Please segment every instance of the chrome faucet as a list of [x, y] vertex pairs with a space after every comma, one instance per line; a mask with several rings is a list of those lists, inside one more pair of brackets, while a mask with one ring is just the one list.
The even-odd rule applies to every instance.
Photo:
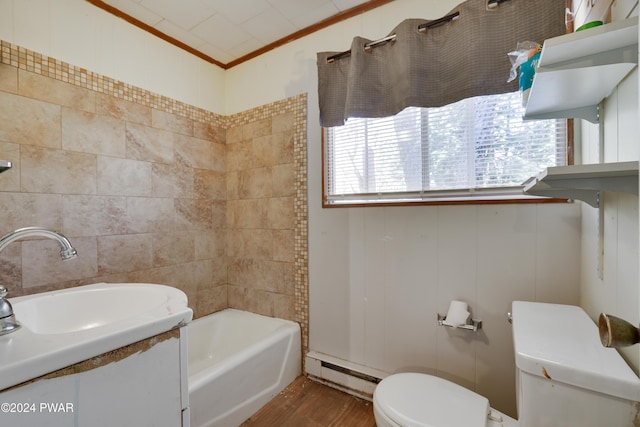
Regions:
[[27, 227], [25, 228], [18, 229], [7, 234], [0, 238], [0, 252], [10, 243], [17, 240], [28, 237], [46, 237], [58, 241], [61, 248], [60, 254], [63, 261], [75, 258], [77, 256], [77, 252], [72, 246], [69, 240], [63, 235], [54, 231], [38, 227]]
[[[61, 248], [60, 253], [62, 260], [69, 260], [77, 257], [77, 252], [73, 247], [68, 239], [63, 235], [54, 231], [38, 227], [28, 227], [15, 230], [7, 234], [0, 238], [0, 252], [8, 245], [14, 241], [28, 237], [46, 237], [57, 241]], [[11, 304], [5, 298], [8, 292], [5, 286], [0, 285], [0, 335], [7, 334], [19, 329], [20, 325], [15, 318]]]

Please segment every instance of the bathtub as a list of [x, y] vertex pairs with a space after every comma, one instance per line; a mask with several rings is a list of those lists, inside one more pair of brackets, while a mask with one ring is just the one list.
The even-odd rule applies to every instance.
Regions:
[[188, 325], [188, 387], [191, 427], [218, 426], [236, 427], [256, 412], [301, 374], [301, 341], [299, 324], [293, 322], [233, 309], [227, 309], [195, 320]]

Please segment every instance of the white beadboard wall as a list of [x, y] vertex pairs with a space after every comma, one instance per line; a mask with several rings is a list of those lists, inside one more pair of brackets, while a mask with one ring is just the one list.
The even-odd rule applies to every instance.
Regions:
[[[604, 250], [602, 275], [597, 270], [599, 243], [598, 236], [599, 210], [583, 204], [582, 208], [581, 293], [580, 304], [596, 322], [602, 311], [622, 318], [636, 325], [640, 325], [640, 279], [638, 267], [639, 262], [638, 197], [621, 193], [605, 193], [602, 213], [604, 220]], [[638, 72], [637, 68], [624, 79], [605, 102], [602, 133], [597, 126], [584, 121], [581, 126], [582, 140], [582, 163], [630, 161], [640, 159], [638, 137], [639, 133]], [[615, 1], [612, 8], [612, 21], [638, 15], [636, 0]], [[640, 369], [640, 344], [619, 350], [637, 374]], [[603, 155], [600, 159], [601, 143]], [[601, 132], [604, 138], [600, 141]]]

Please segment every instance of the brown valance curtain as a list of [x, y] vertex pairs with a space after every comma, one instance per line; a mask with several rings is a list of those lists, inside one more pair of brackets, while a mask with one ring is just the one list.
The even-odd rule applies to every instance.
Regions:
[[565, 14], [566, 0], [511, 0], [502, 2], [494, 8], [487, 8], [487, 0], [466, 0], [449, 13], [459, 12], [458, 19], [418, 33], [418, 26], [432, 21], [417, 19], [406, 19], [388, 34], [395, 35], [395, 41], [365, 51], [364, 46], [373, 41], [355, 36], [351, 45], [350, 55], [328, 63], [327, 59], [340, 52], [321, 52], [317, 54], [320, 124], [325, 127], [340, 126], [350, 117], [382, 117], [394, 115], [409, 106], [422, 107], [437, 107], [475, 96], [517, 91], [517, 81], [507, 83], [511, 66], [507, 53], [515, 50], [518, 42], [531, 41], [542, 43], [545, 39], [565, 33]]

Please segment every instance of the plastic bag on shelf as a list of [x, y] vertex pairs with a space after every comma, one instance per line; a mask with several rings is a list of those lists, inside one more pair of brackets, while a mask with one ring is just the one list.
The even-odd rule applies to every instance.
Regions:
[[523, 95], [523, 103], [526, 103], [528, 92], [532, 84], [536, 67], [538, 63], [542, 46], [535, 42], [527, 41], [517, 43], [517, 50], [507, 53], [512, 65], [510, 72], [509, 78], [506, 82], [510, 82], [517, 78], [519, 79], [519, 88]]

